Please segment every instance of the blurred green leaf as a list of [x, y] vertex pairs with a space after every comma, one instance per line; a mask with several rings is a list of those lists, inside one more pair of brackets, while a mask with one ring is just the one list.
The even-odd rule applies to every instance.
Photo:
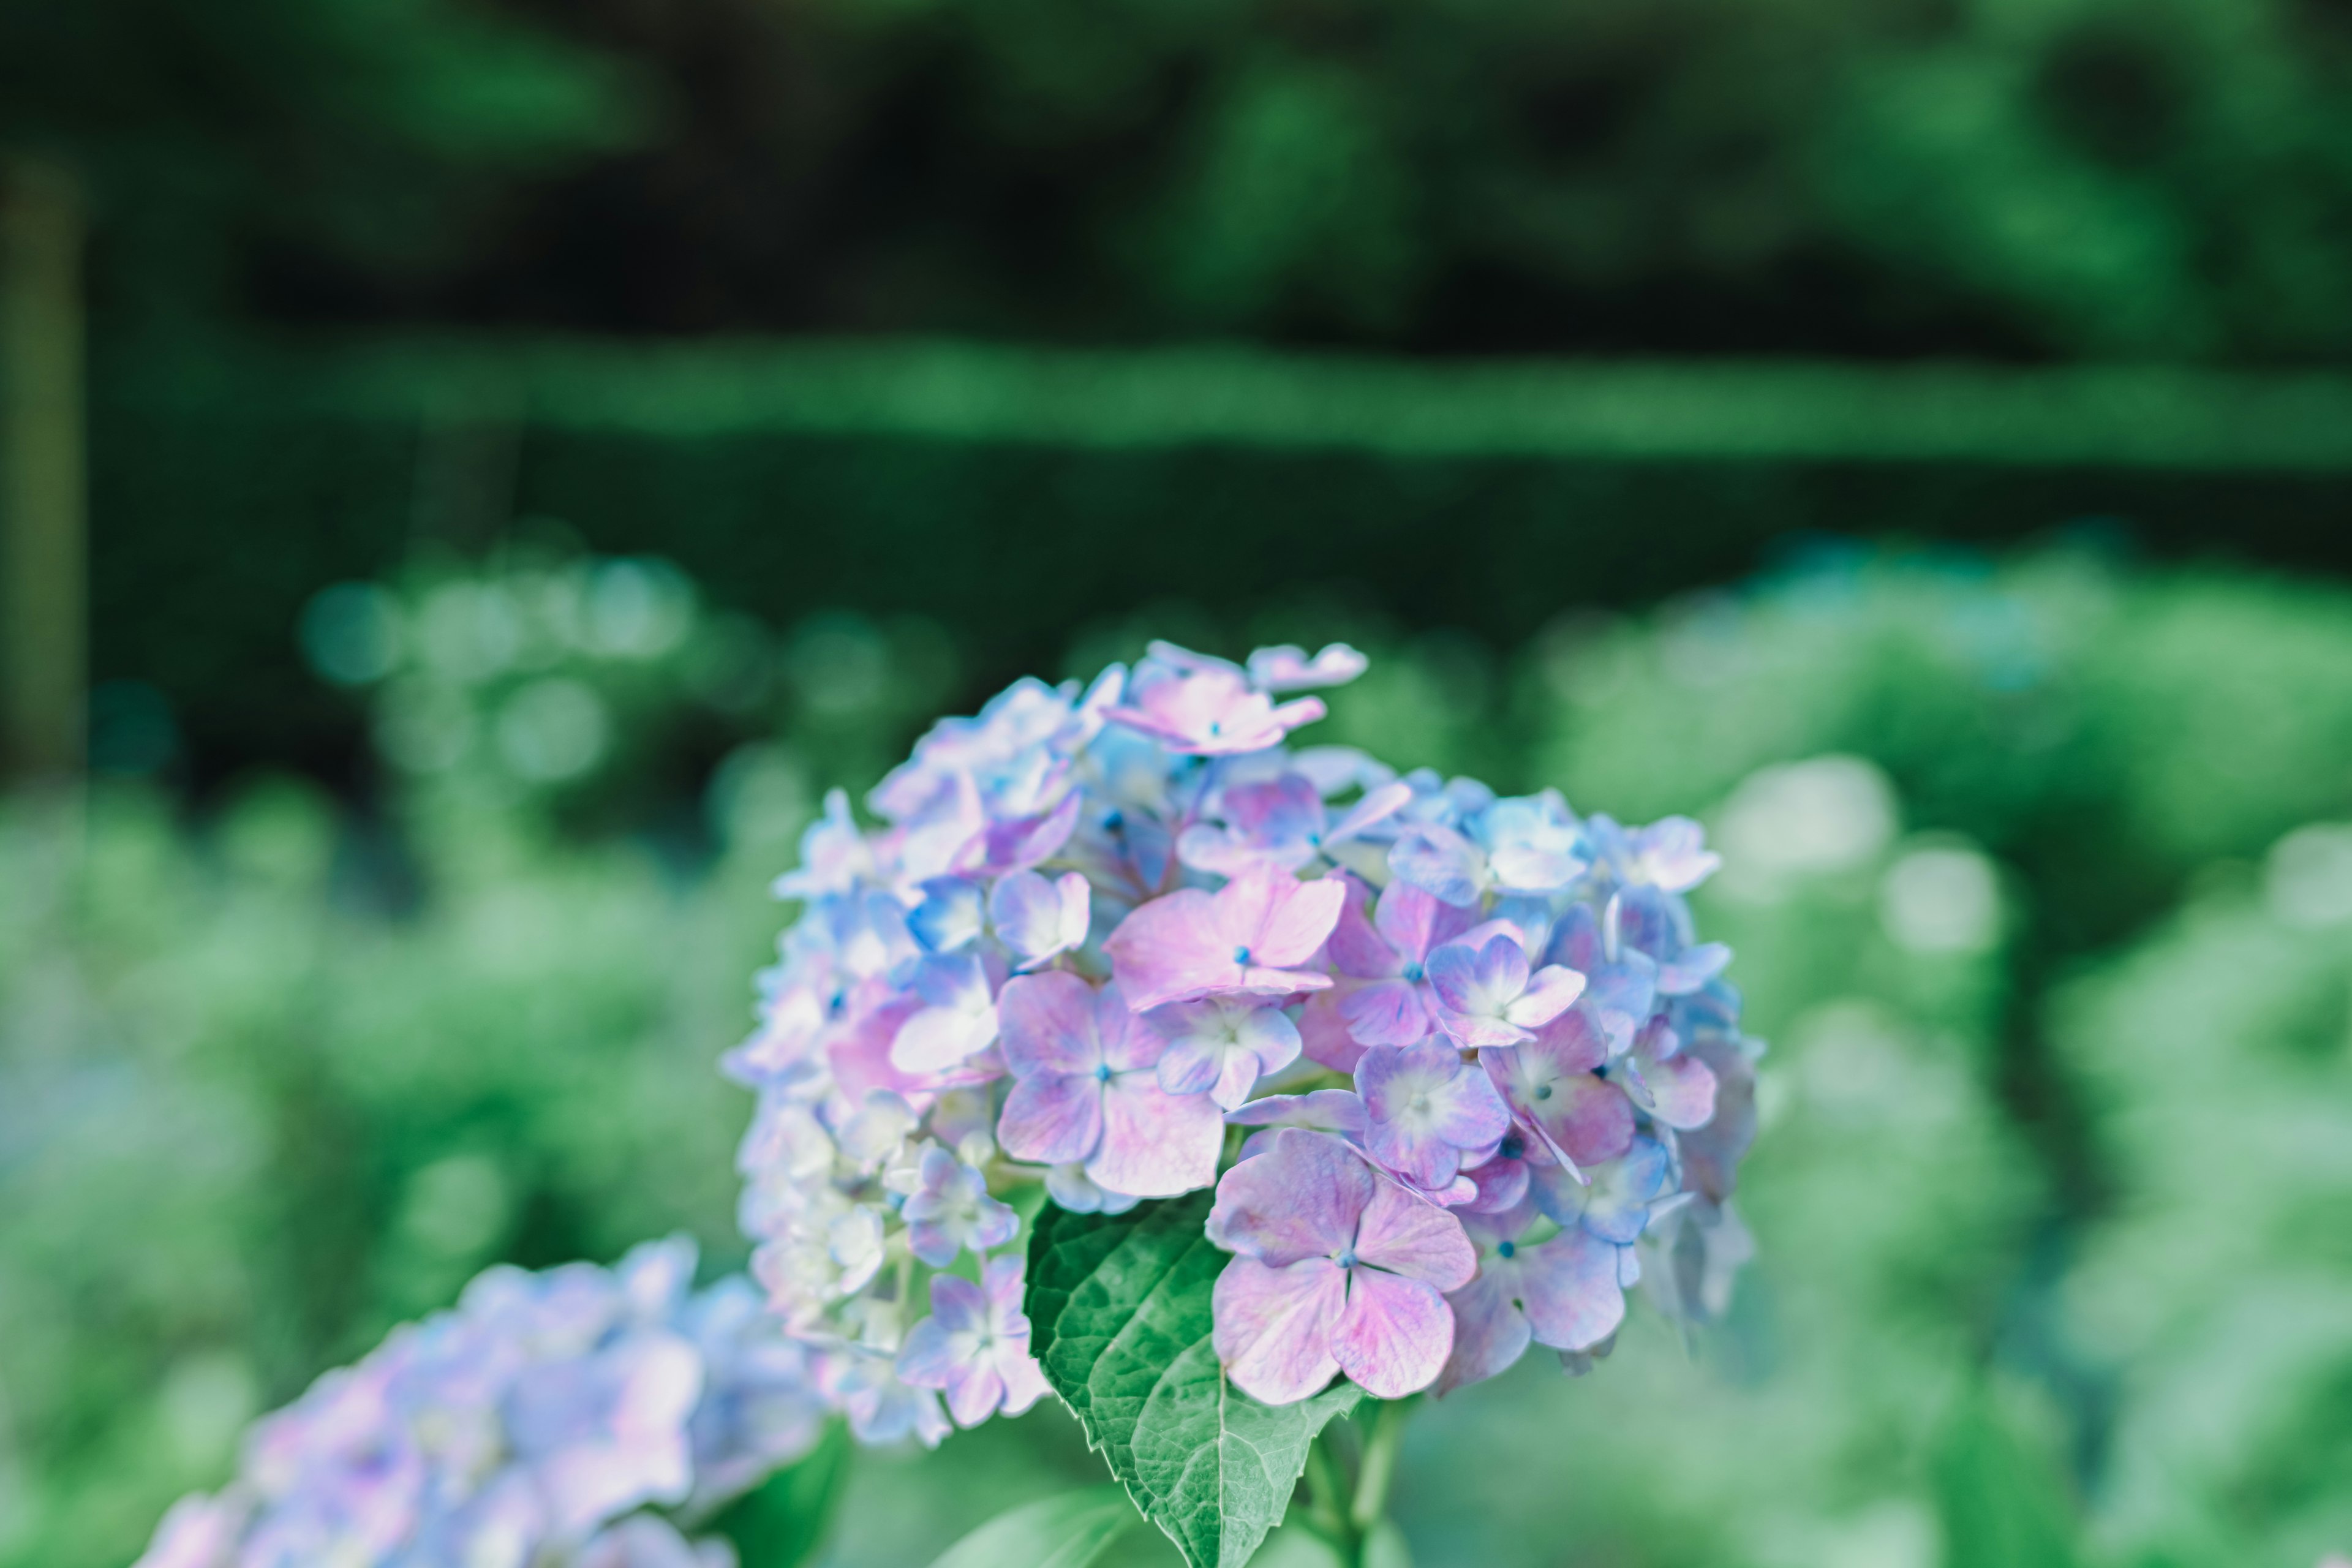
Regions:
[[[815, 1448], [795, 1464], [776, 1473], [760, 1487], [729, 1506], [713, 1522], [713, 1529], [734, 1543], [740, 1562], [749, 1568], [798, 1568], [811, 1561], [824, 1540], [842, 1492], [853, 1447], [845, 1425], [830, 1423]], [[1080, 1568], [1080, 1560], [1067, 1566]]]
[[1137, 1521], [1138, 1515], [1120, 1488], [1103, 1487], [1039, 1500], [1002, 1514], [966, 1535], [933, 1563], [932, 1568], [1087, 1568]]
[[2037, 1454], [1993, 1400], [1978, 1391], [1963, 1397], [1946, 1425], [1935, 1461], [1936, 1497], [1946, 1544], [1945, 1568], [2077, 1568], [2076, 1531], [2071, 1505], [2050, 1461]]
[[1177, 1199], [1143, 1204], [1122, 1215], [1074, 1215], [1050, 1205], [1038, 1216], [1030, 1242], [1026, 1309], [1033, 1326], [1033, 1348], [1051, 1381], [1141, 1510], [1174, 1541], [1194, 1568], [1241, 1568], [1286, 1511], [1314, 1438], [1327, 1422], [1354, 1407], [1360, 1391], [1347, 1384], [1299, 1404], [1267, 1408], [1229, 1386], [1212, 1346], [1212, 1292], [1226, 1259], [1202, 1230], [1214, 1194], [1205, 1191]]

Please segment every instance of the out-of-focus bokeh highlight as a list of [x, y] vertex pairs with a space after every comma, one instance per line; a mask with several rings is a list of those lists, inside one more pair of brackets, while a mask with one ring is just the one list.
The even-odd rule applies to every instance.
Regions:
[[[1531, 1365], [1417, 1418], [1394, 1502], [1421, 1568], [2304, 1568], [2352, 1544], [2352, 13], [2323, 0], [1643, 0], [1158, 5], [1138, 0], [0, 0], [0, 1568], [120, 1568], [173, 1496], [225, 1479], [243, 1426], [501, 1259], [547, 1266], [684, 1228], [715, 1270], [739, 1262], [731, 1152], [750, 1105], [715, 1073], [782, 917], [766, 892], [825, 788], [868, 786], [926, 724], [1024, 673], [1087, 672], [1158, 636], [1215, 650], [1347, 637], [1374, 658], [1314, 735], [1633, 819], [1695, 814], [1727, 858], [1701, 915], [1731, 943], [1766, 1058], [1746, 1215], [1761, 1247], [1726, 1326], [1686, 1345], [1648, 1318], [1585, 1380]], [[860, 1454], [824, 1564], [912, 1566], [1010, 1502], [1100, 1478], [1073, 1424], [1050, 1405], [925, 1452]]]

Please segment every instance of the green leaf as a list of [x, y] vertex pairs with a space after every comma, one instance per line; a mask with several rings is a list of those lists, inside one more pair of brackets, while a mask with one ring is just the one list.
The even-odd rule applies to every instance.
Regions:
[[1356, 1405], [1360, 1391], [1347, 1383], [1298, 1404], [1270, 1408], [1229, 1387], [1212, 1346], [1212, 1291], [1228, 1257], [1208, 1242], [1202, 1229], [1214, 1195], [1205, 1191], [1111, 1215], [1070, 1214], [1048, 1205], [1032, 1227], [1025, 1308], [1033, 1324], [1033, 1348], [1051, 1382], [1140, 1510], [1173, 1540], [1192, 1568], [1242, 1568], [1285, 1512], [1318, 1432]]
[[1115, 1487], [1100, 1487], [1039, 1500], [995, 1517], [962, 1538], [934, 1562], [932, 1568], [1086, 1568], [1136, 1521], [1136, 1511], [1121, 1490]]
[[1944, 1426], [1935, 1459], [1935, 1482], [1948, 1568], [2078, 1568], [2074, 1512], [2054, 1461], [2036, 1450], [1988, 1393], [1974, 1390], [1964, 1395]]
[[846, 1477], [852, 1447], [845, 1426], [838, 1421], [829, 1424], [818, 1445], [795, 1464], [775, 1473], [761, 1486], [730, 1504], [713, 1521], [712, 1528], [733, 1543], [745, 1568], [797, 1568], [812, 1560], [825, 1533]]

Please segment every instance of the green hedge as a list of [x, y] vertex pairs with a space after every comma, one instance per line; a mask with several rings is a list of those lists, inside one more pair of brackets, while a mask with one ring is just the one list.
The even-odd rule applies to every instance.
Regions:
[[729, 602], [781, 622], [829, 605], [935, 617], [961, 647], [972, 695], [1055, 658], [1077, 626], [1173, 599], [1228, 618], [1300, 591], [1406, 627], [1454, 626], [1503, 645], [1574, 606], [1635, 604], [1751, 569], [1793, 531], [1997, 542], [2091, 519], [2119, 519], [2163, 554], [2211, 550], [2333, 568], [2352, 559], [2326, 528], [2352, 502], [2352, 380], [2096, 369], [2010, 371], [1941, 365], [1422, 363], [1207, 349], [1105, 354], [913, 342], [655, 345], [517, 341], [105, 354], [94, 425], [97, 663], [101, 676], [149, 679], [171, 696], [206, 769], [262, 758], [329, 763], [351, 745], [352, 716], [300, 670], [289, 632], [304, 598], [330, 580], [378, 574], [422, 541], [482, 545], [524, 516], [561, 518], [598, 550], [669, 554]]

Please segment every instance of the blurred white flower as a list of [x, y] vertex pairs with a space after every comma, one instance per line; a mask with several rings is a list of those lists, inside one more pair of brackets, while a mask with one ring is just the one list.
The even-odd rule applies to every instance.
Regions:
[[2280, 839], [2270, 851], [2265, 868], [2264, 889], [2268, 910], [2281, 923], [2299, 927], [2324, 927], [2352, 920], [2352, 824], [2315, 824], [2298, 828]]
[[1999, 941], [2000, 913], [1998, 878], [1990, 859], [1971, 848], [1948, 846], [1914, 849], [1896, 859], [1883, 878], [1879, 891], [1880, 921], [1888, 937], [1899, 946], [1920, 953], [1969, 953], [1986, 952]]
[[1894, 787], [1879, 769], [1864, 759], [1845, 755], [1828, 755], [1758, 770], [1734, 790], [1718, 815], [1714, 838], [1725, 858], [1724, 887], [1733, 893], [1766, 900], [1781, 897], [1790, 879], [1847, 871], [1870, 864], [1883, 852], [1898, 827]]

